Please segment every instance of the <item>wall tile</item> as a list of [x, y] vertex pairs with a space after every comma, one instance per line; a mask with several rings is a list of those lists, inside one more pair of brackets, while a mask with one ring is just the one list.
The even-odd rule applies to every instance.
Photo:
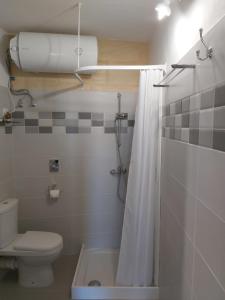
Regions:
[[115, 133], [115, 128], [113, 127], [105, 127], [104, 130], [105, 133]]
[[217, 87], [215, 91], [215, 107], [225, 106], [225, 85], [224, 85]]
[[39, 112], [38, 115], [39, 119], [52, 119], [52, 113], [50, 112]]
[[174, 102], [175, 103], [171, 103], [170, 106], [170, 115], [176, 114], [176, 103]]
[[74, 119], [78, 120], [78, 112], [66, 112], [66, 119]]
[[222, 262], [224, 261], [225, 237], [225, 222], [223, 222], [215, 215], [211, 212], [198, 201], [197, 212], [197, 223], [196, 244], [201, 254], [204, 258], [207, 263], [212, 270], [219, 281], [225, 288], [225, 266]]
[[39, 124], [38, 119], [25, 119], [25, 126], [38, 126]]
[[194, 129], [198, 129], [199, 127], [199, 111], [195, 112], [197, 111], [190, 113], [189, 118], [189, 128]]
[[91, 127], [91, 119], [79, 119], [79, 127]]
[[16, 111], [12, 113], [12, 117], [15, 119], [24, 119], [24, 111]]
[[63, 119], [53, 119], [53, 126], [65, 126], [66, 122], [66, 120], [62, 118]]
[[91, 119], [95, 121], [103, 121], [104, 119], [104, 114], [102, 113], [92, 113], [91, 115]]
[[188, 97], [182, 100], [182, 113], [189, 112], [190, 108], [190, 97]]
[[170, 115], [170, 105], [166, 105], [166, 116]]
[[103, 127], [104, 126], [104, 122], [103, 121], [93, 120], [92, 119], [92, 124], [90, 124], [94, 127]]
[[180, 114], [182, 111], [182, 102], [181, 101], [177, 101], [175, 104], [175, 112], [176, 114]]
[[55, 119], [65, 119], [65, 112], [52, 112], [52, 118]]
[[201, 94], [196, 94], [190, 97], [190, 111], [200, 110], [198, 109], [200, 109], [201, 101]]
[[52, 123], [52, 119], [39, 119], [39, 126], [52, 126], [53, 124]]
[[194, 299], [197, 300], [209, 300], [213, 299], [217, 300], [221, 300], [225, 298], [225, 293], [208, 267], [202, 259], [198, 253], [196, 253], [195, 264], [194, 283]]
[[13, 130], [11, 126], [5, 126], [5, 134], [12, 134], [12, 130]]
[[38, 119], [38, 112], [32, 111], [26, 111], [24, 112], [25, 116], [25, 119]]
[[175, 128], [175, 139], [177, 140], [181, 140], [181, 128]]
[[87, 134], [91, 133], [91, 127], [79, 127], [78, 130], [78, 132], [84, 134], [84, 133]]
[[185, 188], [185, 187], [174, 178], [172, 176], [168, 175], [169, 176], [165, 178], [166, 182], [166, 199], [167, 205], [173, 213], [182, 228], [192, 242], [194, 242], [193, 238], [194, 234], [194, 228], [195, 204], [196, 200], [195, 199]]
[[215, 99], [215, 89], [211, 89], [206, 91], [201, 94], [201, 109], [205, 109], [214, 107]]
[[225, 131], [225, 107], [222, 107], [215, 109], [214, 114], [214, 128], [217, 129], [224, 129]]
[[189, 140], [190, 144], [193, 144], [198, 145], [199, 143], [199, 129], [190, 129], [190, 133]]
[[66, 127], [62, 126], [56, 126], [52, 128], [52, 130], [53, 134], [62, 135], [66, 133]]
[[225, 151], [225, 130], [214, 130], [213, 133], [213, 148], [217, 150], [224, 151]]
[[213, 128], [214, 120], [214, 110], [212, 109], [208, 109], [200, 111], [199, 122], [199, 127], [202, 128], [208, 128], [212, 129]]
[[181, 140], [184, 142], [189, 143], [189, 128], [182, 128], [181, 131]]
[[67, 134], [74, 133], [78, 133], [79, 131], [78, 125], [77, 127], [73, 127], [67, 126], [66, 128], [66, 132]]
[[39, 133], [39, 129], [38, 126], [26, 126], [25, 128], [25, 132], [29, 134], [35, 134]]
[[81, 112], [79, 113], [78, 114], [78, 118], [81, 119], [91, 119], [91, 113], [89, 112]]
[[[193, 246], [189, 239], [183, 234], [182, 229], [178, 226], [177, 222], [173, 216], [167, 208], [166, 222], [167, 220], [166, 227], [166, 235], [168, 247], [169, 257], [168, 256], [169, 261], [169, 265], [171, 269], [170, 271], [170, 275], [174, 279], [174, 283], [178, 286], [183, 282], [191, 286], [192, 281], [193, 267]], [[175, 239], [176, 243], [173, 242]], [[170, 266], [171, 262], [173, 264]]]
[[39, 129], [39, 133], [47, 134], [51, 134], [52, 132], [52, 127], [47, 126], [43, 127], [45, 126], [40, 126]]
[[78, 119], [66, 119], [65, 121], [65, 125], [69, 127], [78, 127], [79, 125]]
[[224, 183], [225, 165], [224, 163], [225, 159], [225, 153], [223, 152], [209, 150], [211, 149], [199, 148], [199, 162], [198, 166], [199, 176], [198, 174], [197, 196], [202, 202], [224, 220], [225, 220], [225, 207], [224, 203], [225, 195], [225, 187]]
[[181, 128], [182, 126], [182, 115], [180, 114], [181, 115], [176, 115], [175, 118], [175, 127], [177, 127]]
[[205, 129], [200, 129], [199, 132], [199, 143], [197, 143], [201, 146], [211, 148], [213, 147], [213, 130]]
[[166, 143], [167, 158], [169, 171], [172, 176], [185, 186], [187, 190], [194, 195], [196, 195], [197, 182], [198, 170], [198, 148], [195, 146], [183, 143], [176, 141], [167, 140]]
[[182, 117], [182, 127], [185, 128], [189, 128], [189, 114], [183, 114]]

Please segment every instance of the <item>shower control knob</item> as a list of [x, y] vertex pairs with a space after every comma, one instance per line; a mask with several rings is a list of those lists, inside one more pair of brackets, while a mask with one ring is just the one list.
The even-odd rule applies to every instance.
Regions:
[[118, 174], [117, 170], [113, 169], [111, 171], [110, 169], [110, 174], [113, 175], [117, 175]]
[[112, 169], [110, 172], [111, 175], [117, 175], [126, 174], [127, 170], [126, 168], [123, 168], [119, 166], [117, 169], [116, 171], [116, 169]]

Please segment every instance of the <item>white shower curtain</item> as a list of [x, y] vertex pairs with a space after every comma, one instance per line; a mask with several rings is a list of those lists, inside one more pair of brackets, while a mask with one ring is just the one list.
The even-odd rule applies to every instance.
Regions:
[[162, 71], [156, 70], [142, 70], [140, 74], [139, 99], [138, 100], [135, 118], [135, 124], [131, 158], [129, 173], [123, 229], [117, 274], [116, 280], [118, 285], [127, 286], [151, 286], [153, 282], [154, 262], [154, 232], [155, 228], [154, 223], [155, 205], [159, 198], [159, 176], [158, 174], [160, 150], [159, 146], [161, 93], [159, 88], [154, 88], [153, 84], [161, 80]]

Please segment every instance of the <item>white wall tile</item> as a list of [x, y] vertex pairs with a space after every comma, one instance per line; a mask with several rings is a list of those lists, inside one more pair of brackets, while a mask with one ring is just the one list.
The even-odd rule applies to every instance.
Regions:
[[214, 126], [214, 110], [212, 109], [206, 109], [208, 110], [204, 110], [200, 111], [199, 120], [199, 127], [202, 128], [208, 128], [212, 129]]
[[197, 197], [208, 207], [216, 214], [225, 220], [225, 206], [224, 202], [225, 196], [225, 187], [224, 183], [225, 165], [225, 153], [222, 152], [200, 147], [198, 151], [199, 151], [199, 163], [198, 172]]
[[193, 243], [194, 232], [195, 210], [195, 206], [196, 200], [185, 188], [185, 187], [174, 178], [171, 175], [164, 179], [167, 181], [167, 188], [165, 196], [167, 205], [170, 209], [184, 231]]
[[217, 278], [225, 289], [225, 266], [223, 263], [224, 259], [225, 239], [225, 222], [222, 221], [205, 207], [198, 201], [197, 214], [196, 241], [196, 244], [201, 254], [205, 259]]
[[200, 110], [198, 109], [200, 109], [201, 99], [201, 94], [199, 93], [200, 94], [196, 94], [190, 97], [190, 111]]
[[167, 140], [168, 163], [171, 174], [187, 188], [188, 191], [194, 195], [196, 194], [197, 182], [197, 174], [198, 166], [197, 168], [198, 158], [198, 147], [184, 143], [181, 143], [177, 141], [171, 140]]
[[213, 299], [217, 300], [221, 300], [225, 298], [225, 293], [224, 291], [210, 270], [201, 257], [198, 253], [196, 253], [195, 262], [194, 282], [194, 300], [209, 300]]

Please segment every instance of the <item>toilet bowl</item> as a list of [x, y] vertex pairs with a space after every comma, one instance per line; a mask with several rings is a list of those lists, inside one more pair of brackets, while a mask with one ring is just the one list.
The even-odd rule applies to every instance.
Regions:
[[62, 237], [58, 234], [49, 232], [33, 231], [28, 231], [23, 234], [17, 234], [17, 213], [18, 199], [8, 199], [0, 203], [0, 255], [3, 259], [12, 257], [16, 259], [19, 277], [19, 283], [25, 287], [45, 287], [50, 285], [54, 280], [52, 264], [58, 257], [63, 247], [63, 242]]

